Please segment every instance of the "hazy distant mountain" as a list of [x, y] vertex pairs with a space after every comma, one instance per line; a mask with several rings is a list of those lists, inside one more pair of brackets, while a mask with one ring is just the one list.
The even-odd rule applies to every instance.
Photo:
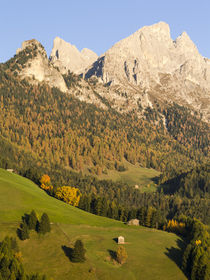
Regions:
[[68, 43], [58, 37], [57, 36], [54, 40], [53, 48], [50, 57], [51, 62], [56, 66], [60, 68], [65, 73], [67, 69], [75, 73], [79, 73], [82, 72], [89, 66], [98, 58], [97, 54], [90, 50], [86, 48], [85, 48], [80, 52], [75, 46]]

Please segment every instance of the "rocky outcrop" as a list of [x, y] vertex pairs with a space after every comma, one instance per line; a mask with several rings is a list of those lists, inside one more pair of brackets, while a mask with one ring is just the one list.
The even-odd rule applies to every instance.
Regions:
[[57, 36], [54, 40], [53, 48], [50, 57], [51, 62], [56, 66], [64, 73], [68, 71], [69, 70], [72, 72], [77, 73], [77, 74], [82, 72], [95, 61], [97, 60], [98, 56], [92, 51], [86, 48], [84, 48], [81, 52], [74, 46], [58, 37]]
[[199, 110], [208, 118], [209, 112], [210, 74], [210, 60], [205, 58], [200, 55], [196, 47], [189, 37], [184, 31], [174, 42], [170, 36], [170, 30], [168, 24], [162, 22], [149, 26], [145, 26], [127, 38], [117, 43], [95, 62], [84, 74], [85, 79], [95, 76], [104, 83], [115, 85], [121, 84], [134, 86], [138, 90], [148, 92], [150, 100], [152, 96], [158, 99], [170, 101], [174, 101], [180, 104], [189, 106], [194, 109]]
[[22, 66], [21, 70], [18, 75], [23, 78], [28, 78], [32, 82], [45, 82], [52, 87], [56, 87], [65, 92], [68, 91], [64, 80], [61, 74], [49, 61], [46, 52], [44, 48], [37, 40], [33, 39], [33, 40], [24, 41], [21, 48], [16, 51], [17, 61], [23, 61], [19, 58], [23, 57], [25, 62]]

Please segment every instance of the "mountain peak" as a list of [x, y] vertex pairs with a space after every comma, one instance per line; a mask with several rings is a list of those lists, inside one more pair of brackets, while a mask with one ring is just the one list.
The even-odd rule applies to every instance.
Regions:
[[84, 74], [85, 78], [89, 78], [95, 76], [104, 83], [119, 85], [123, 84], [129, 86], [135, 86], [138, 92], [146, 91], [151, 92], [161, 99], [170, 97], [173, 101], [182, 104], [184, 103], [197, 109], [202, 107], [202, 102], [198, 105], [198, 101], [201, 91], [204, 100], [209, 100], [210, 82], [210, 66], [208, 60], [202, 57], [199, 53], [195, 45], [185, 31], [175, 41], [171, 38], [169, 25], [164, 22], [160, 22], [153, 25], [144, 27], [140, 29], [133, 34], [117, 43], [98, 59]]
[[170, 28], [168, 24], [164, 22], [160, 21], [160, 22], [153, 24], [154, 25], [145, 26], [138, 30], [141, 32], [145, 32], [149, 33], [147, 32], [160, 33], [164, 33], [170, 36]]
[[26, 49], [27, 47], [30, 50], [37, 50], [41, 51], [40, 50], [45, 52], [45, 54], [46, 54], [45, 50], [41, 43], [37, 40], [35, 39], [31, 39], [29, 40], [23, 41], [21, 45], [21, 48], [19, 48], [16, 50], [16, 54], [17, 54]]
[[40, 82], [44, 82], [48, 83], [51, 87], [56, 87], [65, 92], [67, 89], [65, 82], [61, 74], [49, 62], [46, 51], [39, 41], [34, 39], [30, 40], [22, 42], [21, 48], [17, 49], [16, 54], [16, 58], [15, 56], [16, 61], [15, 63], [23, 65], [19, 68], [18, 75], [22, 78], [27, 78], [33, 83]]
[[62, 72], [66, 72], [69, 70], [72, 72], [79, 73], [85, 70], [85, 68], [91, 65], [98, 57], [94, 52], [88, 49], [84, 49], [80, 52], [76, 47], [76, 46], [72, 45], [69, 43], [58, 37], [57, 36], [54, 40], [53, 47], [50, 57], [51, 62], [56, 66], [59, 67]]
[[188, 34], [184, 31], [175, 41], [175, 44], [177, 48], [178, 48], [184, 52], [185, 52], [186, 57], [187, 55], [189, 56], [193, 59], [192, 54], [193, 52], [195, 57], [199, 55], [199, 54], [198, 50], [196, 46], [191, 39]]

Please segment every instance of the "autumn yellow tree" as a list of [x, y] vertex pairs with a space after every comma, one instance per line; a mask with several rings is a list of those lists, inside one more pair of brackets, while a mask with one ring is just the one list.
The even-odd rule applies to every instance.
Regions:
[[183, 234], [185, 231], [185, 223], [179, 222], [173, 219], [171, 220], [169, 220], [167, 225], [163, 227], [163, 231], [164, 230], [171, 232], [174, 232], [179, 234]]
[[77, 188], [68, 186], [58, 187], [55, 193], [55, 197], [73, 206], [78, 206], [80, 200], [81, 194], [80, 190]]

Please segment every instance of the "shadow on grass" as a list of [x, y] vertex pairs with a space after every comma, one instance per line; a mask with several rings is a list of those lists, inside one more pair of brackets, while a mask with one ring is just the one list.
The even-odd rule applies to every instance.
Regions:
[[73, 248], [68, 247], [64, 245], [62, 246], [61, 247], [65, 254], [69, 259], [71, 262], [72, 258]]
[[169, 248], [166, 248], [167, 252], [166, 250], [165, 255], [169, 257], [171, 260], [175, 262], [178, 267], [182, 270], [185, 275], [186, 276], [187, 276], [183, 270], [182, 269], [182, 259], [184, 251], [186, 247], [186, 243], [181, 239], [177, 239], [176, 243], [177, 243], [178, 248], [173, 247]]
[[158, 184], [160, 176], [156, 176], [150, 179], [156, 184]]
[[116, 251], [110, 250], [108, 249], [107, 251], [109, 252], [111, 259], [116, 260], [117, 254], [116, 256]]

